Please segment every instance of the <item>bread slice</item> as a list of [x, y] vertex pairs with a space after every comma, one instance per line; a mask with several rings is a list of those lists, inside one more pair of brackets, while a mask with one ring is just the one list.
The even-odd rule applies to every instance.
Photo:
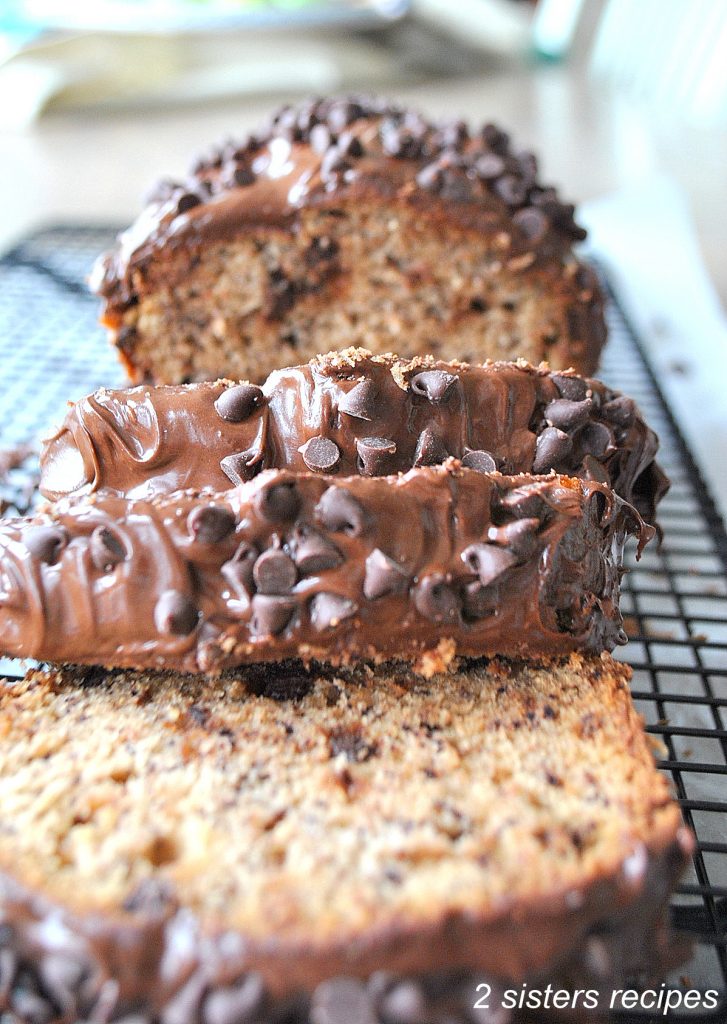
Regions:
[[463, 460], [464, 466], [513, 474], [557, 472], [607, 483], [651, 524], [668, 482], [655, 460], [659, 442], [632, 400], [596, 381], [519, 362], [479, 366], [421, 358], [410, 361], [353, 349], [316, 357], [307, 364], [273, 373], [261, 388], [228, 381], [196, 385], [98, 391], [72, 406], [61, 428], [44, 444], [41, 489], [49, 499], [101, 491], [142, 498], [185, 488], [222, 490], [267, 468], [378, 476], [443, 462], [449, 455]]
[[461, 655], [503, 654], [540, 656], [582, 648], [599, 651], [624, 640], [618, 604], [623, 544], [630, 532], [646, 541], [653, 531], [606, 486], [569, 477], [481, 474], [450, 460], [444, 465], [417, 469], [395, 477], [339, 477], [270, 469], [241, 486], [215, 495], [179, 492], [146, 501], [98, 494], [53, 506], [33, 519], [0, 521], [0, 651], [12, 656], [54, 661], [214, 672], [231, 665], [290, 657], [346, 663], [358, 657], [412, 659], [422, 673], [431, 674]]
[[225, 376], [259, 381], [292, 358], [302, 361], [332, 346], [362, 345], [380, 353], [394, 348], [407, 357], [430, 352], [443, 358], [548, 360], [555, 367], [594, 372], [606, 336], [602, 298], [595, 274], [575, 257], [572, 244], [586, 236], [573, 220], [573, 208], [539, 180], [535, 156], [512, 148], [507, 134], [491, 125], [470, 130], [461, 121], [437, 125], [402, 107], [361, 97], [312, 101], [279, 110], [259, 133], [224, 144], [196, 162], [184, 181], [162, 181], [138, 219], [96, 267], [91, 286], [105, 299], [103, 318], [133, 382], [177, 383]]
[[47, 1011], [23, 1019], [197, 1021], [209, 1024], [255, 1020], [410, 1022], [487, 1019], [472, 1010], [476, 985], [518, 986], [562, 979], [608, 990], [625, 975], [651, 970], [668, 944], [662, 913], [692, 844], [652, 756], [628, 690], [629, 669], [603, 657], [573, 657], [544, 664], [478, 660], [464, 671], [425, 681], [398, 664], [335, 671], [290, 662], [232, 672], [219, 679], [80, 669], [30, 673], [25, 680], [0, 688], [0, 835], [1, 1000], [18, 1014], [34, 1000]]

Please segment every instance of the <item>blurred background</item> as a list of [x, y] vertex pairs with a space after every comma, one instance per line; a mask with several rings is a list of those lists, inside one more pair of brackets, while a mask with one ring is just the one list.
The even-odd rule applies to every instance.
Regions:
[[717, 461], [716, 486], [727, 506], [727, 409], [722, 383], [727, 377], [727, 260], [723, 255], [727, 222], [727, 1], [719, 0], [384, 0], [0, 0], [0, 250], [5, 250], [33, 228], [53, 222], [123, 225], [138, 213], [142, 197], [157, 177], [183, 174], [197, 150], [254, 126], [274, 105], [300, 96], [350, 90], [385, 93], [435, 116], [502, 123], [519, 147], [537, 152], [544, 180], [557, 184], [566, 199], [578, 202], [594, 254], [609, 268], [650, 349], [663, 384], [702, 460]]

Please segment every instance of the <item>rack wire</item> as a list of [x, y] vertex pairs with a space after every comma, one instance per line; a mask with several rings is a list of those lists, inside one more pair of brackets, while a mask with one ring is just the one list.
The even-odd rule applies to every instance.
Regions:
[[[695, 937], [695, 957], [680, 973], [682, 985], [720, 991], [721, 1006], [710, 1012], [670, 1011], [669, 1020], [703, 1024], [727, 1020], [727, 676], [727, 536], [720, 515], [661, 392], [636, 333], [607, 283], [610, 338], [600, 376], [634, 398], [662, 440], [661, 461], [673, 483], [660, 508], [659, 517], [665, 535], [660, 549], [651, 544], [638, 564], [630, 551], [622, 601], [630, 643], [616, 655], [634, 667], [633, 695], [649, 731], [662, 745], [660, 768], [670, 773], [685, 818], [698, 838], [693, 865], [673, 898], [672, 915], [676, 926]], [[116, 229], [102, 226], [58, 225], [38, 231], [20, 242], [0, 260], [0, 366], [3, 415], [0, 419], [0, 449], [38, 439], [63, 417], [66, 403], [100, 386], [124, 383], [118, 363], [97, 324], [97, 301], [87, 294], [84, 280], [95, 256], [112, 242]], [[10, 506], [33, 470], [27, 461], [9, 474]], [[660, 1015], [620, 1013], [619, 1022], [664, 1020]], [[18, 676], [18, 664], [0, 660], [0, 675]]]

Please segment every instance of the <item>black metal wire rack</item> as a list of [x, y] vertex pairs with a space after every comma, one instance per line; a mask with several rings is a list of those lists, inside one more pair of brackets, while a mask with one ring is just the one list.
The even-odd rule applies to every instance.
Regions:
[[[659, 511], [665, 538], [659, 550], [652, 544], [637, 564], [631, 554], [624, 584], [623, 605], [630, 642], [617, 656], [634, 667], [633, 694], [650, 732], [662, 745], [660, 766], [670, 773], [685, 817], [698, 839], [693, 865], [674, 898], [672, 912], [676, 926], [694, 936], [696, 954], [673, 984], [720, 991], [720, 1006], [711, 1012], [670, 1010], [671, 1021], [720, 1022], [727, 1020], [727, 634], [727, 533], [700, 473], [667, 406], [634, 331], [614, 295], [609, 293], [608, 315], [611, 337], [600, 376], [635, 398], [662, 440], [661, 460], [673, 484]], [[97, 303], [86, 291], [84, 279], [96, 254], [108, 246], [115, 233], [111, 227], [63, 225], [46, 228], [23, 240], [0, 260], [0, 449], [37, 439], [64, 415], [66, 403], [101, 385], [122, 384], [122, 373], [96, 322]], [[32, 467], [26, 462], [9, 475], [11, 505]], [[662, 1014], [619, 1014], [620, 1021], [664, 1020]], [[0, 660], [0, 675], [19, 675], [18, 664]]]

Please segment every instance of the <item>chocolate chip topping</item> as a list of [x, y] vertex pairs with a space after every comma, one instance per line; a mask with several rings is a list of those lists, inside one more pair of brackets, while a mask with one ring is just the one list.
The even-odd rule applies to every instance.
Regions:
[[419, 580], [413, 591], [413, 598], [415, 606], [422, 616], [436, 623], [456, 623], [459, 619], [461, 608], [461, 602], [448, 576], [440, 573], [433, 573]]
[[296, 528], [289, 544], [295, 564], [300, 572], [306, 575], [316, 574], [339, 566], [344, 561], [344, 556], [336, 546], [312, 527], [300, 525]]
[[313, 628], [319, 632], [338, 625], [342, 621], [354, 616], [357, 610], [357, 606], [353, 601], [334, 593], [321, 592], [315, 595], [310, 604], [310, 617]]
[[167, 590], [160, 595], [154, 610], [154, 623], [161, 634], [185, 636], [191, 633], [196, 627], [199, 617], [198, 610], [190, 599], [185, 595], [175, 590]]
[[402, 593], [407, 588], [409, 576], [400, 565], [378, 548], [375, 548], [366, 559], [363, 589], [365, 597], [371, 601], [388, 594]]
[[561, 430], [555, 427], [548, 427], [538, 437], [536, 443], [536, 452], [533, 464], [533, 473], [538, 474], [546, 473], [561, 466], [569, 457], [573, 449], [571, 438]]
[[289, 592], [297, 581], [297, 573], [296, 566], [292, 559], [282, 551], [277, 549], [269, 549], [261, 554], [255, 563], [253, 571], [253, 578], [259, 592], [263, 594], [281, 595]]
[[284, 522], [294, 519], [300, 507], [300, 500], [294, 483], [283, 483], [273, 485], [261, 490], [257, 497], [256, 506], [261, 515], [270, 522]]
[[234, 986], [220, 987], [206, 996], [202, 1008], [202, 1016], [203, 1024], [247, 1024], [258, 1018], [264, 1006], [265, 996], [264, 982], [259, 974], [252, 973], [245, 976]]
[[634, 401], [626, 396], [619, 396], [604, 404], [601, 408], [601, 414], [603, 418], [623, 428], [628, 428], [633, 424], [637, 416], [637, 410]]
[[69, 540], [66, 531], [56, 526], [33, 526], [26, 531], [23, 538], [25, 546], [31, 556], [49, 565], [55, 564], [58, 560], [63, 549]]
[[248, 418], [254, 410], [261, 407], [265, 403], [265, 398], [261, 388], [251, 384], [244, 383], [227, 388], [214, 403], [218, 414], [225, 420], [229, 422], [242, 422]]
[[321, 436], [316, 436], [308, 440], [299, 450], [305, 463], [312, 471], [328, 473], [334, 471], [340, 460], [340, 452], [336, 444], [328, 438]]
[[217, 543], [225, 538], [234, 530], [236, 523], [235, 517], [229, 509], [211, 505], [195, 507], [189, 515], [187, 521], [187, 528], [192, 538], [196, 541], [203, 544], [212, 544]]
[[507, 547], [516, 554], [518, 558], [524, 559], [530, 556], [535, 549], [537, 533], [540, 527], [540, 520], [536, 518], [524, 518], [499, 526], [488, 527], [487, 536], [491, 542]]
[[577, 402], [581, 402], [587, 398], [588, 390], [588, 382], [584, 379], [575, 375], [557, 374], [551, 374], [551, 379], [556, 386], [562, 398]]
[[545, 418], [550, 425], [565, 431], [571, 430], [587, 421], [591, 413], [593, 406], [592, 400], [587, 398], [579, 402], [561, 398], [550, 403], [545, 410]]
[[459, 379], [454, 375], [442, 370], [427, 370], [415, 374], [410, 381], [410, 386], [414, 394], [422, 396], [434, 403], [439, 403], [449, 396]]
[[361, 475], [368, 476], [386, 475], [389, 470], [389, 459], [396, 451], [396, 443], [388, 438], [380, 437], [366, 437], [355, 440], [358, 457], [358, 467]]
[[491, 453], [483, 450], [472, 450], [463, 455], [461, 462], [464, 467], [485, 474], [497, 471], [497, 464], [495, 459]]
[[238, 547], [232, 559], [224, 563], [221, 567], [221, 573], [223, 577], [232, 588], [237, 597], [243, 599], [249, 598], [254, 590], [253, 569], [258, 557], [258, 552], [256, 548], [244, 540]]
[[471, 572], [477, 575], [482, 586], [489, 586], [503, 575], [510, 568], [516, 563], [517, 559], [511, 551], [491, 544], [476, 543], [471, 545], [462, 552], [462, 560]]
[[370, 421], [376, 417], [378, 389], [372, 380], [362, 380], [353, 387], [339, 402], [339, 411], [349, 416], [366, 421]]
[[444, 443], [435, 431], [426, 427], [419, 436], [414, 455], [413, 466], [416, 467], [440, 464], [445, 461], [449, 454]]
[[255, 594], [252, 600], [251, 632], [255, 637], [276, 636], [283, 632], [290, 622], [296, 609], [296, 603], [294, 599], [283, 596], [260, 594]]
[[362, 507], [351, 494], [342, 488], [335, 486], [331, 486], [325, 491], [317, 505], [315, 511], [316, 518], [325, 528], [335, 532], [342, 532], [354, 537], [361, 535], [366, 530], [367, 520], [367, 515]]
[[123, 544], [109, 527], [100, 526], [95, 529], [91, 535], [89, 547], [92, 562], [100, 572], [109, 572], [126, 558], [126, 552]]
[[256, 475], [257, 469], [256, 454], [249, 452], [240, 452], [223, 457], [220, 462], [220, 467], [227, 478], [236, 486], [250, 480]]
[[310, 1012], [310, 1024], [378, 1024], [370, 997], [363, 982], [353, 978], [339, 977], [324, 982], [317, 987], [312, 996]]

